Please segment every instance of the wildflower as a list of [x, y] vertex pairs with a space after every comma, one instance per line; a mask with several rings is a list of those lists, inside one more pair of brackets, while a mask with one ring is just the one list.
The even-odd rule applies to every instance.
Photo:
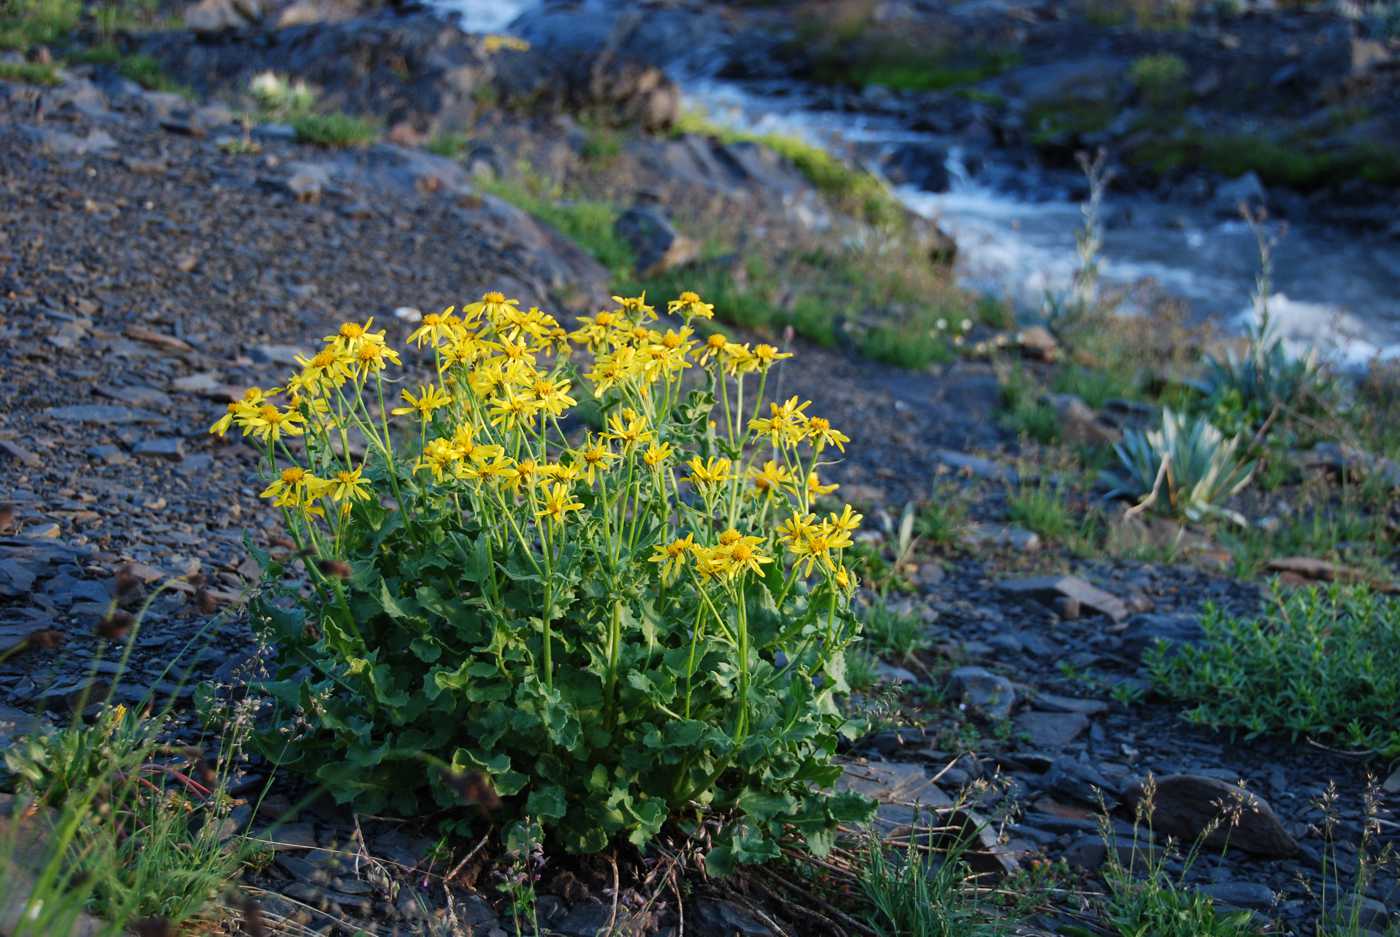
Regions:
[[552, 381], [547, 379], [538, 379], [532, 384], [531, 391], [540, 410], [556, 418], [560, 416], [570, 407], [576, 405], [577, 401], [568, 394], [572, 384], [567, 380], [561, 379]]
[[654, 308], [645, 302], [645, 291], [640, 296], [632, 297], [613, 296], [612, 300], [619, 305], [622, 311], [637, 320], [653, 319], [657, 318]]
[[710, 335], [701, 349], [698, 358], [699, 363], [704, 365], [721, 353], [729, 343], [726, 337], [717, 332]]
[[501, 292], [491, 291], [484, 294], [481, 300], [463, 307], [463, 315], [473, 320], [483, 316], [494, 325], [498, 322], [502, 321], [513, 312], [518, 312], [518, 300], [507, 299]]
[[420, 385], [417, 398], [407, 389], [401, 390], [401, 396], [407, 406], [395, 408], [390, 412], [394, 415], [404, 415], [416, 412], [422, 421], [427, 422], [435, 410], [448, 406], [451, 402], [451, 397], [435, 385]]
[[614, 332], [620, 321], [616, 313], [604, 310], [591, 317], [579, 317], [582, 327], [574, 331], [570, 336], [574, 341], [584, 345], [595, 351], [600, 347], [612, 340]]
[[524, 393], [517, 393], [496, 398], [489, 406], [490, 421], [493, 426], [501, 426], [507, 429], [517, 429], [532, 420], [539, 410], [539, 404]]
[[810, 417], [807, 423], [806, 438], [819, 454], [827, 445], [832, 445], [844, 453], [844, 444], [850, 441], [850, 437], [832, 427], [827, 419], [820, 417]]
[[960, 323], [960, 331], [965, 332], [970, 331], [972, 327], [972, 321], [968, 318], [963, 318]]
[[940, 318], [935, 322], [935, 326], [938, 331], [945, 331], [947, 328], [947, 320], [944, 318]]
[[722, 363], [725, 372], [731, 376], [739, 376], [757, 371], [760, 367], [760, 361], [754, 354], [747, 343], [728, 343], [723, 348], [724, 357]]
[[856, 574], [843, 564], [837, 570], [834, 577], [836, 584], [847, 593], [853, 593], [859, 584], [859, 580]]
[[654, 469], [659, 467], [674, 454], [670, 442], [657, 444], [652, 442], [643, 454], [643, 460], [647, 466]]
[[589, 485], [593, 484], [598, 473], [607, 471], [611, 462], [621, 457], [609, 449], [605, 444], [595, 441], [591, 437], [584, 446], [575, 452], [574, 456], [582, 471], [582, 477]]
[[846, 540], [842, 547], [850, 545], [850, 535], [858, 530], [864, 515], [853, 512], [852, 507], [848, 504], [843, 506], [842, 512], [838, 515], [834, 513], [829, 515], [827, 523], [830, 528]]
[[645, 418], [631, 408], [624, 408], [621, 412], [612, 414], [608, 422], [608, 432], [604, 434], [605, 438], [621, 442], [626, 453], [630, 454], [642, 443], [651, 438], [651, 433]]
[[807, 477], [806, 484], [806, 492], [809, 498], [819, 497], [833, 492], [839, 488], [837, 483], [822, 484], [816, 471], [810, 471]]
[[759, 343], [753, 350], [753, 356], [756, 360], [761, 371], [766, 372], [772, 365], [781, 360], [793, 357], [791, 352], [779, 352], [775, 346], [769, 344]]
[[761, 469], [752, 468], [748, 470], [751, 482], [758, 495], [770, 496], [779, 491], [783, 487], [791, 483], [793, 477], [791, 471], [784, 466], [780, 466], [775, 460], [770, 459], [765, 462]]
[[714, 319], [714, 305], [703, 302], [698, 294], [692, 291], [682, 291], [677, 299], [667, 302], [667, 312], [673, 315], [680, 315], [688, 319], [693, 318]]
[[649, 561], [660, 564], [660, 572], [663, 582], [669, 582], [673, 580], [684, 564], [686, 558], [692, 551], [694, 547], [694, 541], [693, 534], [688, 534], [683, 538], [678, 538], [667, 544], [657, 544]]
[[454, 316], [455, 306], [449, 306], [442, 313], [425, 315], [420, 326], [408, 335], [408, 341], [421, 348], [426, 341], [435, 347], [452, 340], [456, 336], [461, 324]]
[[556, 483], [547, 488], [543, 501], [543, 509], [536, 512], [536, 518], [546, 517], [557, 524], [562, 524], [569, 512], [580, 510], [583, 506], [582, 502], [571, 500], [572, 494], [568, 485]]
[[401, 364], [398, 352], [386, 345], [382, 332], [375, 334], [367, 334], [362, 337], [355, 349], [355, 355], [358, 373], [363, 377], [369, 374], [384, 371], [389, 361], [396, 365]]
[[283, 436], [301, 436], [305, 431], [305, 420], [301, 413], [290, 408], [284, 411], [271, 404], [264, 404], [246, 419], [245, 427], [247, 432], [266, 443], [275, 443]]
[[265, 401], [269, 393], [257, 387], [247, 388], [241, 398], [228, 404], [226, 412], [210, 429], [210, 434], [224, 435], [236, 419], [246, 429], [248, 421], [257, 414], [259, 408]]
[[459, 452], [449, 439], [436, 438], [428, 441], [414, 467], [414, 473], [426, 470], [431, 473], [435, 481], [441, 481], [444, 475], [458, 458]]
[[368, 482], [362, 478], [363, 466], [350, 470], [343, 470], [336, 473], [331, 480], [331, 485], [328, 490], [333, 501], [351, 503], [359, 501], [366, 501], [372, 499], [372, 493], [368, 487]]
[[770, 416], [765, 418], [756, 418], [750, 421], [749, 428], [760, 436], [767, 436], [774, 446], [785, 445], [795, 445], [802, 440], [806, 432], [805, 425], [807, 418], [804, 412], [812, 401], [806, 401], [799, 404], [797, 396], [793, 396], [781, 405], [769, 402]]
[[275, 506], [295, 508], [308, 515], [325, 513], [314, 502], [326, 493], [327, 483], [298, 466], [292, 466], [283, 470], [277, 479], [261, 492], [260, 497], [272, 499]]
[[719, 457], [713, 457], [706, 461], [702, 461], [699, 456], [695, 456], [687, 463], [690, 469], [689, 480], [699, 488], [724, 484], [729, 479], [731, 463], [727, 458]]
[[778, 536], [791, 550], [805, 540], [816, 526], [816, 520], [813, 514], [793, 514], [778, 526]]
[[758, 551], [762, 541], [760, 537], [739, 535], [737, 531], [731, 529], [721, 536], [719, 546], [710, 550], [710, 562], [718, 572], [732, 579], [749, 572], [762, 575], [761, 565], [772, 562], [772, 558], [763, 555]]
[[288, 382], [288, 390], [293, 393], [306, 393], [314, 396], [331, 392], [353, 376], [352, 360], [347, 350], [328, 345], [309, 359], [299, 355], [294, 357], [302, 370]]

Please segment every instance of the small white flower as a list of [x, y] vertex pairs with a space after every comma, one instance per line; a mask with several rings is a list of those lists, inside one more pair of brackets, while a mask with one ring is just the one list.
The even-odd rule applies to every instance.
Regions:
[[964, 318], [960, 324], [961, 331], [965, 332], [969, 331], [972, 327], [972, 321], [968, 318]]
[[939, 318], [935, 324], [937, 329], [941, 331], [946, 330], [947, 326], [947, 320], [943, 318]]

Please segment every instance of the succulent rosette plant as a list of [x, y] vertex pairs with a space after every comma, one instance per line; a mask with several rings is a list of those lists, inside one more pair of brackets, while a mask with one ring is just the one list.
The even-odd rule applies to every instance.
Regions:
[[839, 824], [869, 816], [867, 800], [835, 792], [837, 739], [858, 729], [837, 703], [845, 692], [844, 652], [860, 631], [851, 603], [857, 580], [843, 558], [862, 519], [848, 506], [830, 506], [820, 472], [850, 439], [796, 398], [768, 400], [770, 372], [788, 353], [694, 331], [714, 310], [691, 292], [668, 304], [668, 328], [642, 297], [622, 298], [568, 332], [553, 316], [489, 292], [478, 302], [426, 316], [409, 337], [432, 379], [392, 393], [401, 357], [372, 322], [345, 324], [278, 389], [251, 388], [212, 429], [221, 434], [235, 426], [264, 450], [265, 496], [282, 510], [296, 553], [279, 561], [262, 554], [266, 575], [253, 615], [273, 651], [274, 671], [263, 687], [276, 704], [263, 750], [364, 811], [435, 816], [460, 831], [482, 823], [482, 812], [462, 802], [463, 777], [482, 778], [500, 807], [488, 823], [528, 817], [571, 852], [599, 851], [622, 836], [642, 847], [668, 823], [721, 830], [707, 861], [713, 871], [774, 857], [784, 841], [826, 851]]

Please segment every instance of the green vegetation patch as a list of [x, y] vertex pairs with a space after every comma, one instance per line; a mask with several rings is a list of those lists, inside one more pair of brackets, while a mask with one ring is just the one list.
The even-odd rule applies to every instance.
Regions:
[[364, 146], [378, 139], [380, 132], [378, 125], [368, 119], [342, 113], [325, 114], [306, 114], [295, 117], [291, 123], [299, 141], [330, 148], [348, 148]]
[[1286, 596], [1276, 587], [1274, 614], [1254, 619], [1234, 618], [1211, 606], [1203, 617], [1204, 642], [1199, 646], [1164, 646], [1150, 648], [1145, 658], [1157, 689], [1171, 698], [1194, 704], [1184, 715], [1193, 724], [1244, 731], [1249, 738], [1278, 732], [1294, 738], [1315, 737], [1355, 748], [1373, 749], [1390, 757], [1400, 753], [1400, 725], [1394, 717], [1400, 710], [1400, 660], [1393, 651], [1400, 646], [1400, 600], [1375, 594], [1365, 587], [1298, 590]]
[[58, 84], [59, 78], [56, 67], [50, 63], [8, 62], [0, 62], [0, 80], [17, 81], [33, 84], [52, 86]]
[[1363, 143], [1336, 150], [1321, 151], [1301, 141], [1275, 140], [1255, 135], [1212, 134], [1194, 128], [1172, 135], [1155, 135], [1126, 155], [1131, 162], [1159, 174], [1168, 174], [1185, 168], [1200, 167], [1232, 178], [1253, 171], [1264, 183], [1311, 191], [1341, 181], [1358, 178], [1382, 186], [1400, 186], [1400, 149], [1380, 143]]
[[82, 9], [81, 0], [6, 0], [0, 8], [0, 49], [25, 50], [35, 46], [50, 45], [62, 38], [77, 25]]

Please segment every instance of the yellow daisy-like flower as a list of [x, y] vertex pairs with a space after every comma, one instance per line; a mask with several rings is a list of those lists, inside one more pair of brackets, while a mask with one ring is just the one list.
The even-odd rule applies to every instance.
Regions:
[[604, 444], [595, 440], [590, 437], [583, 447], [574, 452], [574, 457], [581, 470], [582, 477], [590, 486], [594, 483], [598, 474], [608, 470], [612, 462], [620, 458], [618, 454], [614, 453]]
[[355, 356], [358, 373], [363, 376], [384, 371], [389, 362], [399, 366], [401, 362], [398, 352], [386, 345], [382, 332], [376, 335], [368, 334], [361, 339], [355, 349]]
[[851, 506], [847, 503], [839, 515], [834, 513], [829, 515], [827, 524], [835, 531], [845, 536], [849, 542], [850, 535], [858, 530], [863, 519], [863, 515], [854, 512]]
[[816, 520], [813, 514], [793, 514], [780, 524], [777, 531], [780, 539], [791, 549], [806, 539], [809, 534], [816, 527]]
[[452, 341], [456, 337], [462, 323], [454, 317], [455, 306], [449, 306], [441, 313], [424, 315], [421, 325], [408, 336], [408, 341], [421, 349], [425, 342], [435, 346]]
[[629, 454], [642, 444], [650, 439], [652, 435], [646, 418], [631, 408], [625, 408], [619, 413], [613, 413], [608, 420], [608, 429], [604, 437], [621, 443], [625, 452]]
[[723, 334], [717, 332], [711, 334], [700, 348], [697, 357], [698, 362], [703, 365], [722, 353], [729, 342]]
[[669, 583], [674, 579], [684, 565], [687, 556], [691, 554], [694, 547], [694, 541], [693, 534], [688, 534], [683, 538], [678, 538], [666, 544], [657, 544], [653, 549], [653, 555], [649, 558], [649, 562], [660, 564], [660, 573], [663, 581]]
[[463, 314], [470, 320], [475, 320], [484, 316], [492, 325], [505, 321], [514, 313], [519, 313], [518, 300], [508, 299], [501, 292], [491, 291], [484, 294], [481, 300], [463, 307]]
[[725, 373], [731, 376], [739, 376], [758, 371], [760, 367], [760, 361], [754, 354], [747, 343], [742, 344], [730, 342], [724, 346], [721, 362]]
[[799, 404], [797, 396], [793, 396], [782, 404], [769, 403], [770, 416], [761, 418], [756, 418], [750, 421], [749, 428], [760, 436], [766, 436], [774, 446], [784, 445], [795, 446], [805, 437], [807, 417], [804, 412], [812, 401], [806, 401]]
[[539, 404], [529, 396], [523, 393], [516, 393], [496, 398], [490, 403], [489, 414], [491, 424], [508, 430], [517, 429], [530, 423], [539, 412]]
[[721, 536], [719, 545], [710, 551], [710, 562], [717, 571], [731, 580], [749, 572], [762, 575], [762, 565], [772, 563], [772, 558], [762, 555], [759, 551], [762, 541], [760, 537], [740, 535], [732, 529]]
[[343, 470], [336, 473], [330, 480], [329, 494], [334, 502], [355, 502], [372, 500], [372, 492], [368, 485], [368, 481], [362, 478], [362, 467], [358, 467], [352, 470]]
[[569, 485], [558, 483], [550, 485], [546, 490], [542, 502], [542, 509], [536, 512], [536, 518], [547, 518], [555, 524], [563, 524], [568, 513], [582, 509], [584, 505], [580, 502], [572, 500], [572, 493]]
[[667, 307], [668, 314], [683, 316], [688, 319], [693, 318], [714, 319], [714, 309], [713, 305], [703, 302], [700, 296], [692, 291], [682, 291], [677, 299], [668, 302]]
[[324, 348], [309, 359], [299, 355], [294, 358], [303, 369], [288, 382], [288, 391], [292, 393], [303, 393], [314, 396], [328, 394], [353, 377], [353, 356], [345, 348], [332, 345]]
[[577, 401], [569, 394], [571, 383], [565, 379], [551, 380], [542, 378], [536, 380], [531, 387], [530, 391], [541, 410], [556, 418], [563, 414], [568, 408], [576, 405]]
[[756, 493], [762, 496], [773, 496], [792, 482], [793, 474], [787, 467], [780, 465], [774, 460], [770, 459], [765, 462], [761, 469], [752, 467], [748, 469], [749, 478]]
[[404, 415], [416, 413], [423, 422], [429, 421], [433, 412], [451, 404], [452, 398], [436, 385], [419, 385], [419, 393], [416, 397], [407, 389], [401, 390], [401, 396], [407, 406], [395, 408], [390, 412], [394, 415]]
[[791, 352], [779, 352], [777, 348], [770, 344], [760, 343], [754, 347], [752, 355], [758, 363], [759, 369], [765, 372], [778, 361], [794, 357]]
[[257, 415], [259, 409], [272, 391], [266, 391], [255, 386], [246, 389], [241, 398], [228, 404], [226, 411], [211, 427], [209, 432], [223, 437], [236, 419], [247, 435], [248, 431], [248, 422]]
[[844, 452], [844, 444], [850, 441], [850, 437], [832, 427], [829, 421], [822, 417], [812, 417], [807, 420], [806, 429], [806, 438], [812, 445], [815, 451], [819, 453], [828, 445], [835, 446], [839, 451]]
[[301, 413], [293, 409], [280, 410], [273, 404], [264, 404], [257, 408], [255, 414], [250, 414], [245, 425], [245, 432], [266, 443], [275, 443], [284, 436], [299, 436], [305, 433], [305, 420]]
[[623, 312], [635, 321], [641, 320], [656, 319], [657, 317], [653, 307], [646, 304], [645, 291], [640, 296], [632, 297], [613, 296], [612, 300], [617, 303]]
[[459, 457], [459, 451], [450, 440], [442, 438], [430, 439], [414, 467], [414, 473], [426, 470], [431, 473], [435, 481], [441, 481]]
[[646, 465], [654, 469], [660, 466], [674, 454], [671, 444], [667, 443], [651, 443], [643, 454], [643, 460]]
[[324, 514], [324, 510], [314, 503], [327, 492], [329, 482], [319, 478], [300, 467], [292, 466], [283, 470], [275, 480], [261, 492], [260, 497], [272, 499], [275, 506], [297, 509], [307, 516]]
[[819, 497], [833, 492], [839, 488], [838, 483], [823, 484], [820, 480], [817, 472], [813, 471], [808, 474], [806, 481], [806, 491], [809, 498]]
[[689, 480], [698, 487], [715, 486], [721, 485], [729, 480], [731, 464], [729, 459], [722, 457], [713, 457], [703, 462], [698, 455], [691, 458], [687, 464], [690, 469]]

